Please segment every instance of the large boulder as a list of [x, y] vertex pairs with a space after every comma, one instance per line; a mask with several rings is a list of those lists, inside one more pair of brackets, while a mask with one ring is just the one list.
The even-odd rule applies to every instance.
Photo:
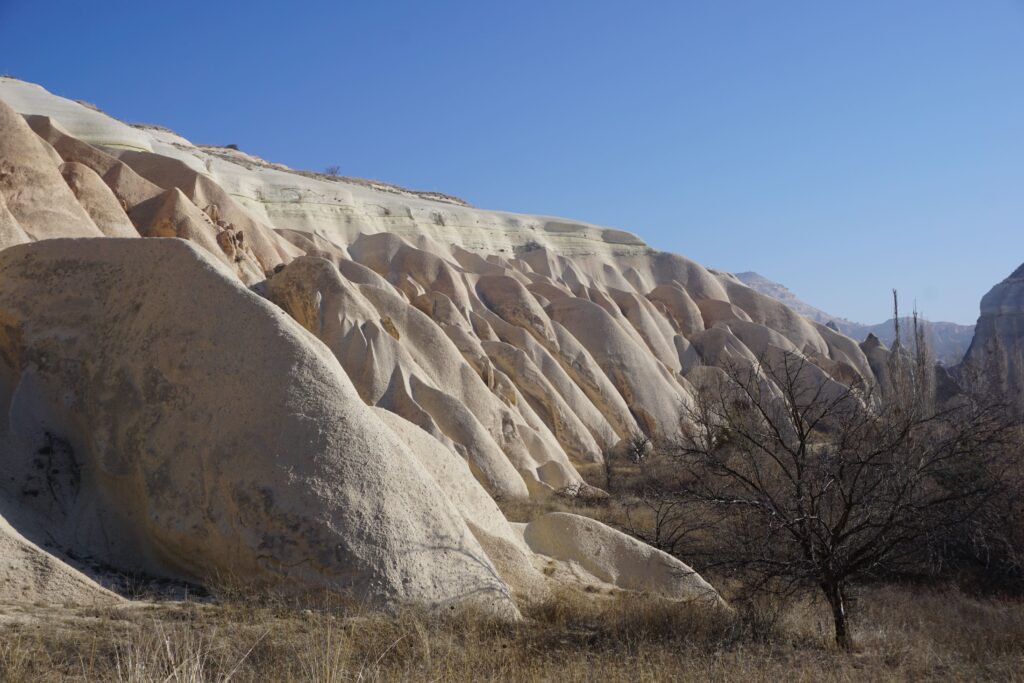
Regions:
[[648, 592], [678, 600], [696, 600], [718, 603], [721, 599], [716, 590], [685, 563], [630, 536], [589, 518], [569, 513], [550, 513], [530, 522], [523, 530], [524, 538], [531, 550], [549, 557], [574, 564], [601, 581], [625, 590]]
[[125, 570], [199, 580], [219, 575], [285, 590], [348, 590], [371, 604], [415, 603], [435, 605], [470, 601], [502, 614], [515, 614], [508, 589], [466, 525], [462, 515], [410, 449], [361, 400], [329, 349], [280, 310], [244, 288], [227, 268], [187, 242], [176, 239], [117, 239], [49, 240], [0, 251], [0, 410], [10, 418], [0, 427], [0, 498], [16, 505], [26, 523], [45, 529], [52, 542], [76, 554]]

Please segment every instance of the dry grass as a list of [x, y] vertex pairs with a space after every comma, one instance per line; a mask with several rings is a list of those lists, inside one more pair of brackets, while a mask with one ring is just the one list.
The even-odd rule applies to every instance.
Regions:
[[322, 604], [316, 611], [267, 601], [230, 599], [210, 604], [187, 602], [136, 604], [121, 608], [83, 609], [38, 608], [0, 611], [0, 680], [223, 681], [309, 680], [322, 681], [417, 680], [446, 681], [489, 680], [539, 681], [732, 680], [905, 680], [909, 679], [1024, 680], [1024, 604], [977, 601], [954, 591], [916, 593], [902, 588], [876, 589], [862, 599], [857, 653], [845, 654], [831, 646], [827, 614], [817, 604], [797, 604], [782, 615], [775, 610], [710, 613], [694, 607], [668, 605], [636, 596], [601, 602], [569, 594], [526, 610], [522, 623], [500, 623], [472, 613], [438, 615], [409, 610], [390, 615], [375, 614], [351, 605]]
[[554, 512], [569, 512], [589, 517], [605, 523], [613, 522], [611, 506], [615, 503], [612, 499], [598, 500], [581, 499], [573, 497], [557, 495], [544, 499], [508, 500], [498, 500], [497, 503], [503, 514], [510, 522], [528, 523], [546, 514]]
[[[528, 523], [546, 514], [554, 512], [567, 512], [588, 517], [628, 533], [638, 525], [643, 532], [650, 531], [642, 512], [635, 508], [636, 497], [650, 480], [658, 475], [652, 466], [641, 468], [632, 464], [627, 463], [616, 466], [615, 473], [616, 487], [610, 496], [602, 498], [568, 495], [556, 495], [546, 498], [532, 498], [523, 500], [501, 499], [495, 500], [506, 519], [511, 522]], [[605, 487], [603, 468], [598, 465], [577, 466], [586, 482], [598, 488]]]

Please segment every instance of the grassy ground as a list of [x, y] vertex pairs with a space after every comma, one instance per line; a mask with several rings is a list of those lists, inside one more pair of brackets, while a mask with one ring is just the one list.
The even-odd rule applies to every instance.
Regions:
[[473, 614], [432, 615], [411, 610], [389, 616], [323, 603], [313, 610], [251, 599], [226, 599], [213, 603], [187, 602], [139, 603], [117, 608], [67, 609], [50, 607], [0, 608], [0, 680], [239, 681], [311, 680], [328, 681], [413, 680], [446, 681], [493, 680], [538, 681], [735, 680], [753, 681], [890, 680], [1024, 680], [1024, 603], [979, 601], [955, 592], [921, 592], [889, 587], [871, 590], [860, 598], [856, 653], [846, 654], [832, 647], [827, 613], [818, 605], [804, 602], [783, 613], [773, 609], [712, 614], [683, 606], [668, 606], [636, 596], [600, 602], [568, 595], [526, 610], [521, 623], [497, 623]]
[[[140, 599], [121, 607], [77, 608], [42, 606], [0, 607], [0, 681], [378, 681], [622, 681], [655, 680], [830, 681], [989, 680], [1024, 681], [1024, 601], [979, 600], [957, 591], [886, 586], [865, 590], [854, 603], [855, 652], [845, 653], [834, 648], [828, 609], [813, 597], [789, 603], [717, 612], [632, 595], [598, 599], [594, 595], [568, 594], [525, 608], [519, 623], [500, 623], [472, 613], [430, 613], [409, 609], [386, 616], [326, 597], [300, 606], [223, 588], [216, 599], [173, 601], [146, 599], [147, 584], [142, 583]], [[643, 508], [630, 507], [630, 495], [652, 475], [634, 466], [616, 472], [617, 494], [602, 501], [557, 497], [541, 501], [499, 503], [510, 521], [527, 522], [553, 510], [580, 513], [623, 528], [645, 523]]]

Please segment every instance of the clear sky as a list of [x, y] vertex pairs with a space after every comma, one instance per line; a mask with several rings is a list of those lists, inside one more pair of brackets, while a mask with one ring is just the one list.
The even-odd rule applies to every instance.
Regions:
[[39, 83], [58, 95], [89, 100], [120, 119], [164, 124], [198, 143], [233, 144], [265, 158], [316, 171], [337, 164], [343, 173], [459, 195], [480, 207], [564, 216], [631, 230], [657, 248], [676, 251], [715, 268], [759, 271], [833, 314], [872, 324], [888, 318], [892, 286], [931, 319], [974, 322], [980, 297], [1024, 260], [1024, 0], [718, 0], [669, 2], [610, 0], [243, 2], [108, 2], [0, 0], [0, 72]]

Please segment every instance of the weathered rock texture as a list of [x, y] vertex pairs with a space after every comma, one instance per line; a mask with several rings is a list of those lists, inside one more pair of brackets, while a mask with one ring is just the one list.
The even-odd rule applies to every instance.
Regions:
[[1016, 405], [1019, 411], [1024, 411], [1024, 264], [1008, 277], [991, 289], [982, 299], [974, 338], [964, 360], [962, 371], [968, 380], [987, 383], [987, 389], [992, 389], [1002, 394]]
[[[552, 562], [566, 574], [610, 588], [655, 591], [677, 599], [708, 592], [703, 580], [644, 546], [596, 523], [572, 517], [542, 518], [524, 530], [508, 525], [493, 501], [599, 493], [585, 485], [579, 471], [637, 434], [672, 435], [697, 382], [716, 366], [787, 352], [804, 354], [837, 384], [872, 377], [870, 361], [854, 341], [725, 276], [675, 254], [656, 252], [630, 233], [552, 218], [479, 210], [442, 195], [300, 173], [231, 149], [196, 146], [165, 129], [133, 127], [19, 81], [0, 78], [0, 247], [0, 321], [1, 399], [9, 418], [0, 467], [7, 476], [3, 491], [66, 548], [116, 566], [191, 579], [222, 572], [290, 587], [349, 589], [378, 601], [482, 601], [501, 613], [515, 612], [511, 596], [543, 594]], [[66, 459], [52, 480], [32, 471], [35, 454], [47, 448]], [[22, 244], [62, 236], [98, 239]], [[109, 239], [132, 235], [178, 239]]]
[[2, 400], [11, 423], [2, 438], [6, 493], [35, 515], [50, 537], [79, 557], [92, 556], [121, 567], [202, 580], [216, 574], [303, 588], [327, 587], [351, 590], [374, 601], [407, 600], [435, 604], [474, 598], [510, 602], [507, 590], [458, 512], [422, 464], [362, 401], [330, 352], [272, 304], [247, 291], [233, 275], [181, 240], [53, 240], [0, 252], [0, 354], [3, 358]]

